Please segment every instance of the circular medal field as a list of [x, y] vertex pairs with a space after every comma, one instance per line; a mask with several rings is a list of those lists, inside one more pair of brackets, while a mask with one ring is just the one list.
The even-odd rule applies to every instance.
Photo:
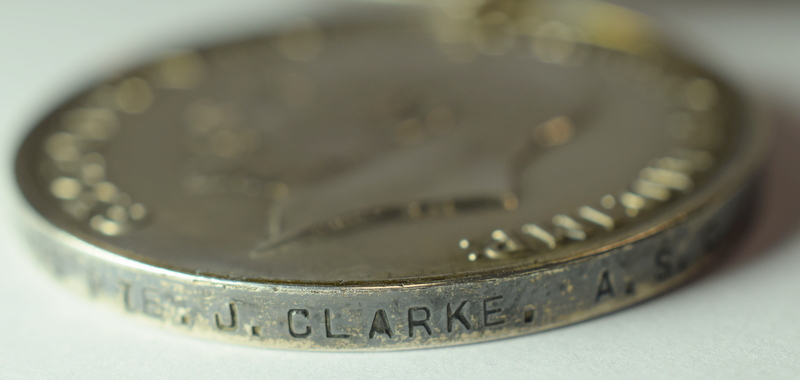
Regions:
[[[256, 38], [173, 54], [97, 84], [68, 100], [42, 120], [25, 140], [17, 158], [16, 174], [24, 198], [23, 219], [36, 257], [57, 276], [88, 295], [141, 318], [193, 334], [266, 347], [333, 350], [402, 349], [458, 344], [512, 336], [569, 324], [626, 307], [690, 279], [715, 258], [745, 206], [750, 183], [760, 162], [764, 138], [748, 105], [723, 82], [660, 45], [638, 16], [608, 5], [608, 11], [632, 25], [628, 38], [615, 37], [593, 23], [577, 24], [568, 13], [539, 11], [536, 23], [522, 22], [519, 15], [476, 14], [474, 20], [428, 19], [428, 11], [409, 6], [361, 5], [363, 13], [297, 19]], [[516, 26], [513, 33], [498, 33], [498, 22]]]

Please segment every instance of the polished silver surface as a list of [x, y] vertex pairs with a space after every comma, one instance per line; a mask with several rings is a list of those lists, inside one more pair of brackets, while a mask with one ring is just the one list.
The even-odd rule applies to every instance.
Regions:
[[[745, 188], [759, 161], [763, 138], [741, 99], [711, 74], [684, 61], [662, 47], [637, 16], [610, 6], [592, 3], [581, 24], [567, 11], [479, 12], [466, 24], [451, 15], [430, 24], [419, 10], [365, 5], [364, 17], [299, 19], [264, 37], [174, 55], [96, 86], [61, 106], [36, 128], [21, 149], [16, 170], [24, 195], [38, 213], [29, 214], [30, 235], [43, 261], [61, 276], [75, 280], [92, 295], [122, 305], [127, 310], [196, 333], [260, 345], [312, 349], [397, 349], [453, 344], [510, 336], [566, 324], [624, 307], [684, 281], [704, 266], [741, 211]], [[629, 25], [620, 36], [585, 17], [602, 14], [607, 25]], [[545, 16], [532, 24], [524, 15]], [[514, 33], [495, 33], [512, 25]]]

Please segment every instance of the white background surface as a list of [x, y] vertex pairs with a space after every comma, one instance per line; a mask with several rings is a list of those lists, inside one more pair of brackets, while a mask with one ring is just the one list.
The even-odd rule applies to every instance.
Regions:
[[797, 222], [800, 217], [800, 127], [792, 113], [800, 101], [800, 2], [686, 1], [666, 4], [628, 0], [631, 4], [657, 16], [712, 63], [759, 92], [768, 94], [781, 114], [773, 159], [768, 171], [766, 190], [753, 228], [732, 253], [733, 259], [720, 269], [687, 286], [639, 306], [581, 324], [524, 337], [458, 347], [389, 353], [322, 353], [267, 350], [205, 341], [145, 325], [87, 301], [61, 287], [35, 266], [18, 240], [12, 202], [16, 201], [10, 167], [13, 153], [25, 130], [48, 109], [79, 86], [118, 67], [142, 52], [197, 40], [197, 36], [254, 25], [258, 19], [273, 17], [281, 2], [250, 0], [184, 0], [167, 3], [159, 0], [124, 0], [18, 1], [0, 0], [0, 239], [0, 379], [185, 379], [270, 379], [433, 378], [437, 379], [664, 378], [732, 379], [737, 378], [800, 378], [800, 236]]

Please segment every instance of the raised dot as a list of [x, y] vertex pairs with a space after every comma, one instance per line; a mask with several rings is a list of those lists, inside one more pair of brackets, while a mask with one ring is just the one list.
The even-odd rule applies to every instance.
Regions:
[[707, 110], [714, 106], [717, 101], [718, 95], [716, 85], [710, 80], [702, 78], [691, 78], [685, 83], [683, 89], [683, 96], [687, 104], [692, 110], [699, 111]]
[[133, 220], [139, 221], [143, 219], [147, 216], [147, 210], [145, 206], [139, 203], [134, 203], [136, 204], [131, 205], [128, 211], [130, 216]]
[[459, 241], [459, 247], [463, 249], [465, 249], [469, 248], [470, 244], [468, 240], [467, 239], [463, 239]]
[[158, 84], [163, 87], [178, 89], [189, 89], [197, 87], [202, 81], [207, 71], [206, 66], [202, 58], [194, 52], [183, 52], [174, 55], [164, 60], [157, 65], [158, 79]]
[[95, 196], [99, 201], [107, 203], [112, 203], [116, 198], [118, 194], [118, 190], [115, 185], [107, 181], [103, 181], [98, 183], [93, 186], [93, 191]]
[[45, 144], [45, 152], [53, 159], [57, 161], [68, 162], [74, 162], [80, 160], [81, 154], [75, 136], [69, 133], [60, 132], [54, 134], [48, 138]]
[[616, 203], [615, 199], [613, 195], [607, 194], [602, 197], [600, 201], [602, 207], [608, 210], [612, 209], [615, 207]]
[[52, 194], [57, 198], [65, 200], [77, 199], [81, 195], [83, 188], [82, 183], [76, 179], [65, 177], [59, 177], [51, 182], [50, 189]]
[[507, 193], [502, 196], [502, 198], [503, 208], [508, 211], [512, 211], [517, 209], [519, 205], [519, 200], [515, 194], [511, 193]]
[[563, 116], [559, 116], [550, 119], [547, 121], [537, 126], [534, 130], [534, 138], [539, 145], [546, 147], [550, 147], [564, 144], [572, 139], [575, 133], [575, 129], [569, 118]]
[[150, 85], [143, 79], [137, 77], [133, 77], [124, 80], [116, 87], [114, 97], [117, 107], [124, 112], [135, 114], [144, 112], [150, 107], [153, 99], [153, 95]]
[[191, 104], [187, 109], [185, 115], [185, 120], [188, 125], [190, 132], [201, 135], [205, 134], [219, 127], [225, 122], [231, 122], [227, 119], [226, 111], [223, 107], [216, 105], [206, 99], [201, 99]]
[[128, 213], [126, 209], [118, 205], [111, 205], [106, 212], [107, 217], [112, 221], [119, 223], [124, 223], [128, 221]]
[[84, 164], [81, 168], [81, 177], [84, 183], [90, 186], [102, 181], [105, 179], [105, 167], [99, 164], [93, 163], [89, 164]]
[[91, 208], [79, 200], [71, 200], [63, 202], [62, 206], [63, 210], [75, 218], [75, 219], [82, 220], [86, 218], [91, 210]]
[[500, 230], [496, 230], [492, 232], [491, 237], [495, 240], [500, 241], [504, 241], [508, 240], [508, 236], [504, 231]]
[[273, 182], [267, 185], [267, 194], [271, 199], [278, 200], [285, 200], [289, 196], [290, 190], [287, 184], [283, 182]]
[[112, 236], [118, 235], [122, 233], [122, 229], [119, 224], [109, 220], [104, 217], [100, 215], [95, 215], [90, 221], [90, 226], [95, 230], [105, 235]]
[[119, 122], [115, 112], [106, 108], [79, 108], [71, 110], [63, 115], [62, 120], [62, 124], [65, 130], [70, 132], [81, 138], [92, 140], [108, 140], [119, 130]]

